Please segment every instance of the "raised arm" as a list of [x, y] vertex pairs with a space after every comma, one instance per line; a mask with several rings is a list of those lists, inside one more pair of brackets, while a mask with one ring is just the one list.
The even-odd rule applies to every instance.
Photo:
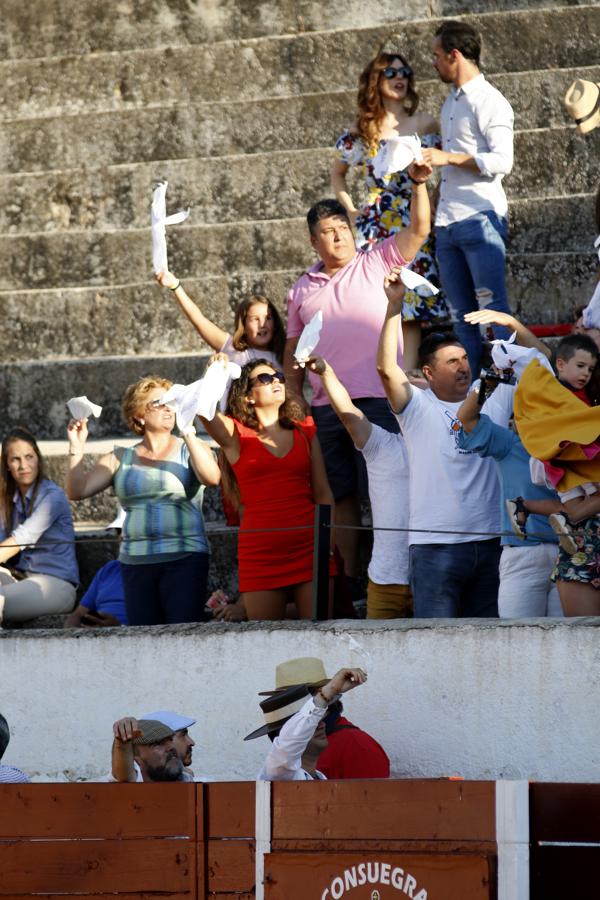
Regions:
[[133, 738], [140, 734], [136, 719], [132, 717], [124, 717], [113, 724], [112, 767], [112, 776], [116, 782], [133, 782], [137, 781], [134, 763]]
[[90, 471], [86, 472], [84, 462], [85, 445], [88, 435], [87, 420], [71, 420], [67, 428], [67, 433], [69, 444], [69, 467], [66, 475], [65, 486], [67, 495], [70, 500], [80, 500], [95, 495], [111, 485], [120, 463], [113, 452], [102, 455], [96, 464]]
[[353, 224], [358, 214], [358, 211], [347, 189], [346, 177], [349, 167], [342, 159], [335, 159], [332, 166], [330, 178], [331, 182], [331, 186], [336, 198], [346, 209]]
[[369, 438], [372, 430], [371, 423], [362, 411], [354, 405], [344, 385], [340, 382], [331, 366], [323, 358], [315, 357], [308, 361], [307, 367], [320, 377], [333, 409], [352, 439], [356, 447], [362, 450]]
[[432, 171], [431, 167], [425, 164], [413, 163], [408, 170], [412, 183], [412, 193], [410, 211], [410, 223], [408, 227], [400, 229], [395, 236], [396, 247], [406, 261], [410, 263], [430, 233], [431, 225], [431, 209], [426, 182]]
[[404, 286], [400, 279], [400, 267], [394, 267], [386, 277], [384, 281], [384, 286], [388, 301], [388, 306], [378, 345], [377, 358], [377, 370], [392, 409], [396, 413], [401, 413], [408, 404], [412, 396], [412, 388], [405, 373], [399, 365], [397, 360], [398, 348], [398, 340], [404, 294]]
[[188, 450], [190, 459], [190, 464], [196, 476], [201, 483], [211, 486], [215, 486], [220, 483], [221, 473], [217, 462], [211, 448], [202, 441], [196, 434], [194, 429], [191, 428], [181, 434]]
[[161, 286], [169, 289], [174, 295], [181, 309], [203, 340], [216, 351], [221, 350], [229, 336], [227, 332], [220, 328], [203, 314], [198, 306], [188, 295], [175, 275], [168, 271], [162, 271], [155, 276], [157, 281]]
[[478, 390], [468, 392], [469, 393], [457, 412], [457, 417], [461, 422], [465, 432], [470, 433], [476, 426], [480, 418], [481, 407], [478, 402]]
[[464, 317], [465, 321], [473, 325], [479, 325], [494, 324], [503, 326], [516, 332], [516, 340], [519, 345], [524, 347], [536, 349], [550, 359], [552, 356], [551, 350], [540, 340], [523, 324], [512, 315], [502, 312], [489, 309], [483, 309], [468, 313]]

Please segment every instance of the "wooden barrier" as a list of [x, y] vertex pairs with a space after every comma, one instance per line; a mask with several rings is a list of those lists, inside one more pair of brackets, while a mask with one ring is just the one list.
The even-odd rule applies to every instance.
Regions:
[[[527, 853], [527, 784], [519, 788], [525, 810], [524, 838], [511, 828], [510, 784], [489, 782], [376, 780], [336, 782], [287, 782], [261, 786], [259, 803], [255, 783], [132, 785], [88, 784], [0, 785], [0, 900], [22, 900], [26, 898], [124, 898], [138, 900], [160, 897], [193, 900], [248, 900], [253, 897], [269, 900], [363, 900], [520, 900], [529, 896], [527, 887], [514, 888], [525, 864], [519, 846]], [[600, 785], [533, 784], [530, 789], [532, 900], [573, 897], [583, 900], [599, 897], [597, 872], [600, 861]], [[499, 852], [507, 854], [501, 870], [505, 884], [497, 884]]]
[[600, 894], [600, 784], [567, 784], [537, 783], [530, 786], [531, 883], [531, 900], [564, 900], [568, 897], [575, 897], [579, 900], [597, 900]]

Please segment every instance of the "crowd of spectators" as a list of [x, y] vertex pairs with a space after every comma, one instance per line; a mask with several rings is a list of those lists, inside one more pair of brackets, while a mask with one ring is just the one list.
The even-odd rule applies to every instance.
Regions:
[[[206, 317], [174, 274], [165, 270], [155, 275], [215, 354], [208, 367], [238, 364], [242, 371], [201, 423], [220, 448], [217, 457], [191, 424], [176, 434], [177, 409], [163, 399], [173, 384], [160, 376], [146, 376], [125, 390], [123, 416], [139, 443], [103, 454], [93, 466], [86, 464], [87, 419], [72, 419], [68, 426], [69, 463], [64, 490], [46, 477], [37, 441], [25, 428], [13, 429], [3, 441], [0, 474], [0, 621], [19, 622], [47, 613], [68, 613], [67, 626], [146, 625], [208, 621], [214, 614], [206, 605], [209, 548], [202, 512], [203, 487], [220, 485], [229, 520], [238, 522], [239, 599], [222, 618], [276, 619], [312, 616], [314, 504], [332, 506], [330, 614], [336, 584], [343, 578], [351, 599], [359, 599], [364, 589], [358, 551], [362, 501], [370, 501], [374, 535], [366, 592], [369, 618], [600, 614], [600, 486], [597, 369], [600, 325], [584, 315], [576, 330], [590, 333], [563, 340], [549, 364], [550, 350], [511, 315], [506, 285], [507, 200], [502, 184], [513, 165], [513, 110], [480, 71], [481, 39], [468, 23], [448, 21], [433, 36], [433, 64], [442, 82], [451, 86], [439, 118], [421, 111], [412, 68], [398, 46], [383, 46], [360, 75], [356, 118], [338, 139], [331, 179], [335, 199], [318, 200], [307, 213], [308, 238], [318, 260], [289, 288], [286, 325], [271, 300], [254, 294], [238, 305], [231, 335]], [[112, 486], [125, 512], [119, 558], [103, 568], [75, 608], [78, 577], [70, 501], [84, 500]], [[168, 739], [169, 724], [146, 716], [114, 726], [120, 771], [151, 770], [144, 753]], [[509, 365], [478, 374], [489, 350], [483, 337], [506, 342], [511, 336], [534, 356], [519, 380]], [[381, 154], [395, 140], [418, 132], [421, 148], [401, 171], [381, 171]], [[590, 97], [584, 81], [565, 101], [583, 134], [599, 123], [582, 108]], [[319, 312], [323, 323], [314, 353], [301, 362], [295, 356], [303, 331]], [[361, 166], [369, 196], [359, 209], [349, 194], [345, 175], [352, 166]], [[406, 287], [402, 276], [407, 266], [430, 281], [430, 288]], [[141, 749], [123, 756], [118, 741]], [[177, 766], [170, 754], [161, 762], [174, 772]], [[433, 172], [439, 172], [439, 185], [431, 191]], [[335, 688], [348, 689], [347, 674]]]

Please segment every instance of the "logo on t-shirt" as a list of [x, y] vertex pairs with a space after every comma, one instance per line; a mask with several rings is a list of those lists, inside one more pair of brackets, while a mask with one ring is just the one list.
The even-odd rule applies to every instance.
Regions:
[[460, 449], [458, 442], [459, 436], [462, 429], [462, 424], [460, 420], [454, 416], [446, 409], [445, 414], [450, 423], [449, 427], [449, 431], [450, 435], [454, 437], [456, 449]]

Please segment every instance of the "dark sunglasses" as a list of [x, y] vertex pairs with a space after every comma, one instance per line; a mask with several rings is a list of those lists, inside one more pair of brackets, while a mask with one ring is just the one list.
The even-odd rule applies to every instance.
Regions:
[[388, 79], [392, 79], [398, 76], [409, 79], [413, 75], [413, 70], [408, 66], [403, 66], [399, 68], [396, 68], [392, 66], [388, 66], [382, 70], [382, 74], [384, 78]]
[[285, 384], [285, 376], [283, 372], [279, 371], [271, 373], [266, 372], [260, 373], [249, 381], [249, 388], [252, 388], [256, 383], [260, 383], [262, 385], [270, 385], [276, 380], [281, 384]]

